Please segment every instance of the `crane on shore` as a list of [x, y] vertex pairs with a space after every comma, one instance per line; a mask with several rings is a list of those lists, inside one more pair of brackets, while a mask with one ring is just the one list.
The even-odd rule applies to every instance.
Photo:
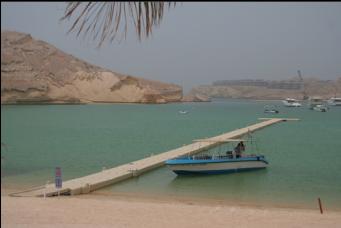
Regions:
[[299, 70], [297, 71], [298, 75], [299, 78], [301, 83], [302, 83], [301, 86], [302, 91], [303, 95], [303, 100], [307, 100], [308, 98], [308, 96], [305, 90], [303, 78], [301, 74], [301, 71]]

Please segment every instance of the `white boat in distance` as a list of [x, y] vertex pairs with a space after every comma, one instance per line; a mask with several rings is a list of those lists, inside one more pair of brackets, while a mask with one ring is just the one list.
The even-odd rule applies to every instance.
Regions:
[[189, 112], [186, 110], [180, 110], [179, 113], [182, 114], [187, 114]]
[[326, 112], [328, 109], [326, 106], [322, 105], [317, 105], [313, 107], [313, 110], [322, 112]]
[[341, 98], [333, 97], [331, 98], [327, 101], [328, 103], [328, 105], [335, 106], [341, 106]]
[[316, 96], [314, 97], [309, 98], [309, 100], [308, 105], [309, 109], [322, 112], [326, 112], [328, 110], [328, 106], [327, 108], [324, 104], [323, 105], [324, 101], [321, 97]]
[[295, 99], [290, 98], [286, 98], [286, 99], [282, 101], [285, 106], [288, 107], [301, 107], [302, 105]]
[[312, 109], [313, 110], [315, 106], [319, 105], [323, 105], [323, 99], [321, 97], [317, 96], [313, 97], [310, 97], [308, 103], [308, 108]]

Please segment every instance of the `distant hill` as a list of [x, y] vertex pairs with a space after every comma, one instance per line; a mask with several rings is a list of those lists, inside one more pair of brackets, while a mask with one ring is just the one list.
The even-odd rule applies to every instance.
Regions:
[[321, 80], [312, 78], [308, 78], [301, 81], [297, 78], [294, 78], [287, 80], [276, 81], [272, 80], [249, 80], [245, 79], [241, 80], [226, 80], [213, 82], [212, 85], [204, 85], [193, 88], [190, 94], [203, 95], [212, 98], [231, 98], [254, 99], [284, 99], [288, 97], [298, 99], [303, 99], [303, 92], [304, 90], [307, 96], [319, 96], [326, 99], [334, 96], [341, 97], [341, 76], [336, 80]]
[[121, 74], [90, 64], [64, 52], [49, 44], [43, 41], [33, 39], [29, 34], [7, 31], [1, 31], [1, 104], [20, 103], [82, 103], [105, 102], [150, 103], [163, 103], [179, 101], [182, 99], [182, 88], [177, 85], [144, 79], [128, 75]]

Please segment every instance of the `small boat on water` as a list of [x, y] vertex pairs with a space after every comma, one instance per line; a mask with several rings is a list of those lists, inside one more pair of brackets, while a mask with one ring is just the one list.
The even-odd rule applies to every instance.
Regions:
[[[254, 170], [266, 168], [269, 164], [264, 155], [246, 154], [242, 154], [241, 151], [245, 150], [244, 145], [239, 143], [234, 151], [227, 151], [225, 155], [197, 155], [184, 157], [180, 157], [173, 159], [168, 159], [165, 163], [172, 171], [179, 175], [184, 174], [213, 174], [232, 173], [237, 172]], [[242, 150], [236, 151], [239, 145], [242, 145]]]
[[310, 97], [308, 103], [308, 105], [309, 109], [322, 112], [326, 112], [328, 109], [329, 108], [325, 105], [324, 104], [324, 100], [320, 97], [316, 96], [314, 97]]
[[286, 99], [282, 101], [285, 106], [288, 107], [301, 107], [302, 105], [295, 99], [290, 98], [286, 98]]
[[270, 113], [275, 114], [279, 113], [279, 111], [276, 106], [271, 105], [267, 105], [265, 106], [264, 107], [264, 113]]
[[314, 110], [314, 106], [315, 107], [319, 105], [322, 106], [323, 104], [323, 99], [321, 97], [315, 96], [314, 97], [310, 97], [308, 101], [308, 108]]
[[236, 172], [253, 170], [265, 168], [268, 166], [268, 162], [263, 155], [249, 155], [243, 156], [239, 158], [234, 158], [228, 155], [224, 156], [216, 156], [205, 155], [201, 156], [181, 157], [180, 158], [172, 159], [166, 161], [166, 165], [174, 172], [179, 175], [184, 174], [212, 174], [231, 173]]
[[326, 112], [328, 109], [326, 106], [322, 105], [317, 105], [313, 107], [313, 110], [322, 112]]
[[341, 98], [333, 97], [331, 98], [327, 101], [328, 103], [328, 105], [335, 106], [341, 106]]
[[189, 112], [186, 110], [180, 110], [179, 113], [182, 114], [187, 114]]

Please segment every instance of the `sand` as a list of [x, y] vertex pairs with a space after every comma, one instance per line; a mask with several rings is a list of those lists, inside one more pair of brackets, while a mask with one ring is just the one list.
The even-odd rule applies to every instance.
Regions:
[[334, 227], [341, 227], [341, 211], [330, 211], [326, 210], [322, 214], [317, 210], [287, 208], [264, 208], [260, 207], [231, 205], [227, 203], [211, 202], [191, 200], [175, 200], [171, 198], [145, 197], [132, 197], [131, 195], [111, 196], [107, 196], [92, 194], [76, 196], [65, 196], [49, 198], [12, 197], [2, 194], [1, 199], [1, 227], [97, 227], [139, 227], [162, 228], [173, 227], [181, 228], [220, 227], [296, 227]]

